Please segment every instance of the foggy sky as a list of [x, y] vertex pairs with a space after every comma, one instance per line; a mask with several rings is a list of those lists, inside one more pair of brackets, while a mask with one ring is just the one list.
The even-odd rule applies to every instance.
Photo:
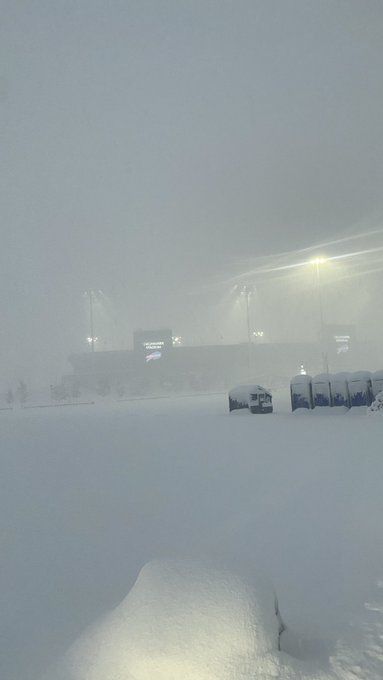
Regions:
[[128, 346], [133, 328], [169, 325], [180, 330], [188, 318], [203, 326], [189, 292], [212, 276], [230, 276], [240, 262], [266, 254], [299, 248], [380, 223], [383, 210], [383, 6], [380, 0], [82, 0], [0, 0], [1, 229], [1, 335], [0, 377], [33, 366], [36, 371], [61, 374], [68, 353], [83, 350], [87, 323], [82, 291], [88, 288], [103, 289], [125, 334], [120, 346]]

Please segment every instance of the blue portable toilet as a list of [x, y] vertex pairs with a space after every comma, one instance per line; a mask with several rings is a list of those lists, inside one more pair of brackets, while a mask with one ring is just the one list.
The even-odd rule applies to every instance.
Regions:
[[341, 373], [334, 374], [330, 376], [330, 381], [332, 397], [332, 405], [335, 407], [344, 406], [342, 407], [350, 408], [350, 397], [348, 385], [349, 373], [345, 372], [339, 372]]
[[312, 378], [308, 375], [302, 375], [300, 374], [291, 379], [290, 385], [291, 403], [292, 411], [302, 408], [307, 409], [313, 409], [312, 384]]
[[330, 375], [326, 373], [322, 373], [315, 376], [312, 380], [312, 386], [313, 406], [315, 407], [332, 406], [332, 398], [330, 380]]
[[373, 396], [375, 399], [377, 395], [381, 392], [383, 392], [383, 370], [375, 371], [372, 375], [372, 386]]
[[371, 374], [367, 371], [360, 371], [355, 373], [350, 374], [348, 381], [348, 385], [350, 396], [350, 403], [351, 407], [370, 406], [373, 400]]

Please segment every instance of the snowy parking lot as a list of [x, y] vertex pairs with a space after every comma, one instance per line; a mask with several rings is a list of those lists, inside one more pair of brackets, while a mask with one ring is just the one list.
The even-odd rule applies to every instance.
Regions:
[[[300, 656], [308, 662], [331, 670], [327, 660], [340, 652], [337, 643], [350, 637], [354, 650], [370, 644], [371, 663], [349, 677], [377, 678], [383, 675], [377, 642], [366, 641], [366, 626], [372, 625], [379, 634], [379, 601], [371, 615], [371, 600], [376, 602], [383, 573], [382, 517], [383, 513], [383, 418], [352, 412], [344, 415], [290, 414], [286, 394], [277, 397], [275, 413], [263, 417], [242, 411], [229, 414], [226, 395], [219, 395], [109, 403], [65, 409], [23, 410], [1, 413], [2, 423], [0, 534], [1, 538], [1, 639], [0, 667], [3, 680], [35, 680], [63, 654], [85, 628], [118, 604], [130, 591], [143, 565], [153, 559], [176, 559], [211, 560], [222, 568], [237, 571], [249, 582], [260, 572], [266, 573], [274, 585], [282, 615], [289, 629], [300, 639]], [[343, 650], [345, 668], [354, 663]]]

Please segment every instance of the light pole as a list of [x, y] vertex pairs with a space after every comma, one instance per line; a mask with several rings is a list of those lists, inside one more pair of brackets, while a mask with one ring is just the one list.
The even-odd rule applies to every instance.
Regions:
[[85, 296], [87, 296], [89, 301], [89, 310], [90, 332], [90, 336], [87, 338], [91, 348], [91, 352], [94, 353], [95, 349], [95, 339], [96, 341], [94, 330], [94, 292], [91, 288], [85, 292]]
[[244, 285], [240, 290], [240, 294], [245, 298], [246, 306], [246, 319], [247, 333], [248, 355], [248, 366], [249, 374], [251, 371], [251, 364], [252, 338], [251, 334], [250, 311], [250, 300], [251, 296], [254, 292], [254, 287], [251, 285]]
[[95, 351], [94, 330], [94, 326], [93, 305], [93, 292], [91, 289], [89, 292], [90, 318], [90, 328], [91, 336], [90, 334], [91, 340], [91, 351], [93, 352]]
[[320, 266], [327, 262], [326, 258], [322, 257], [317, 257], [310, 262], [315, 266], [316, 276], [316, 281], [318, 297], [319, 306], [320, 328], [320, 343], [322, 350], [323, 369], [327, 373], [329, 372], [328, 357], [326, 349], [324, 343], [324, 317], [323, 308], [322, 287]]

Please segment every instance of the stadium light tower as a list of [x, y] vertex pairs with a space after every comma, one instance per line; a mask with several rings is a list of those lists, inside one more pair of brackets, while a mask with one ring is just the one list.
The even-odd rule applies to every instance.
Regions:
[[251, 360], [252, 342], [252, 338], [250, 318], [250, 300], [255, 290], [253, 285], [244, 285], [239, 288], [239, 292], [241, 296], [245, 298], [246, 306], [246, 318], [247, 332], [248, 354], [248, 363], [249, 373], [251, 370]]
[[321, 270], [321, 266], [327, 262], [327, 258], [323, 257], [316, 257], [309, 262], [315, 267], [316, 275], [316, 279], [318, 298], [319, 307], [320, 325], [320, 343], [322, 348], [323, 368], [326, 373], [330, 372], [329, 371], [328, 360], [327, 352], [324, 346], [324, 321], [323, 304], [322, 289]]
[[88, 340], [91, 348], [91, 352], [94, 353], [95, 349], [95, 341], [98, 339], [95, 337], [94, 326], [94, 309], [93, 305], [94, 305], [95, 292], [91, 289], [84, 292], [89, 301], [89, 311], [90, 333]]

